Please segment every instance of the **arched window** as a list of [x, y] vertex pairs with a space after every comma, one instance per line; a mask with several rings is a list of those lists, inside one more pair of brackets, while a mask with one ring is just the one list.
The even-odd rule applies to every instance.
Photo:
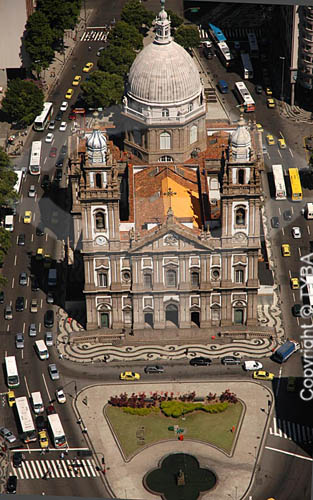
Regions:
[[162, 117], [169, 117], [169, 109], [162, 109]]
[[150, 289], [152, 289], [152, 274], [150, 273], [144, 273], [144, 277], [143, 275], [144, 281], [144, 288], [145, 290]]
[[239, 169], [238, 174], [238, 183], [240, 184], [244, 184], [244, 169]]
[[102, 186], [102, 182], [101, 175], [102, 174], [98, 173], [96, 175], [96, 186], [97, 188], [101, 188]]
[[160, 149], [170, 149], [171, 147], [171, 137], [170, 133], [166, 132], [164, 132], [160, 134]]
[[245, 225], [245, 220], [246, 214], [244, 209], [242, 208], [238, 208], [236, 211], [236, 225]]
[[190, 128], [190, 144], [191, 144], [197, 141], [197, 127], [198, 126], [194, 125]]
[[177, 286], [177, 274], [175, 270], [168, 270], [166, 273], [166, 286], [173, 287]]
[[161, 162], [172, 162], [174, 161], [172, 157], [170, 156], [165, 155], [161, 157], [160, 157], [158, 161]]
[[188, 112], [191, 112], [193, 109], [193, 103], [189, 103], [188, 106]]
[[195, 271], [191, 272], [191, 284], [192, 288], [199, 288], [200, 282], [199, 272]]
[[107, 287], [108, 285], [108, 276], [107, 272], [102, 272], [98, 274], [98, 286], [103, 287]]
[[105, 229], [105, 214], [101, 212], [97, 212], [95, 217], [96, 225], [96, 229], [99, 230]]

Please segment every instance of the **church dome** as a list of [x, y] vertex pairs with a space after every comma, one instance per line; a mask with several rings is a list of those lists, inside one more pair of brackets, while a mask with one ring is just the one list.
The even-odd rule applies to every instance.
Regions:
[[86, 144], [88, 154], [88, 158], [91, 163], [105, 163], [106, 157], [107, 147], [107, 143], [106, 139], [102, 133], [99, 129], [95, 128], [92, 133], [88, 138]]
[[131, 66], [128, 80], [129, 84], [128, 95], [149, 104], [173, 104], [191, 100], [196, 97], [201, 93], [202, 87], [198, 70], [192, 58], [184, 48], [173, 41], [170, 34], [170, 21], [164, 9], [164, 4], [156, 22], [156, 33], [154, 41], [148, 45], [140, 52]]
[[251, 137], [250, 133], [247, 128], [245, 120], [241, 117], [238, 123], [238, 126], [236, 130], [232, 133], [231, 138], [231, 145], [234, 147], [251, 147]]

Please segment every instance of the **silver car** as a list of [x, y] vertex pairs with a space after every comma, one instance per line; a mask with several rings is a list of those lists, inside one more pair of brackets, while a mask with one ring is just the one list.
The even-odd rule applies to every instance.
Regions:
[[19, 279], [19, 284], [22, 286], [27, 286], [28, 280], [27, 274], [26, 272], [22, 272], [21, 274], [20, 272]]
[[5, 427], [1, 427], [0, 430], [0, 435], [4, 438], [10, 443], [12, 443], [16, 441], [16, 438], [13, 433], [6, 428]]
[[49, 364], [48, 367], [49, 374], [51, 379], [54, 380], [59, 380], [60, 377], [59, 372], [55, 364]]
[[45, 342], [48, 347], [54, 346], [53, 345], [53, 336], [52, 332], [46, 332], [45, 335]]
[[11, 320], [13, 319], [13, 315], [12, 306], [10, 305], [6, 305], [5, 308], [4, 312], [4, 316], [5, 320]]
[[17, 333], [15, 337], [15, 342], [17, 350], [18, 349], [23, 349], [24, 347], [24, 337], [22, 333]]
[[36, 324], [32, 323], [31, 325], [30, 323], [29, 330], [29, 336], [36, 336], [37, 334]]
[[28, 197], [34, 198], [36, 194], [36, 190], [34, 185], [31, 185], [28, 192]]

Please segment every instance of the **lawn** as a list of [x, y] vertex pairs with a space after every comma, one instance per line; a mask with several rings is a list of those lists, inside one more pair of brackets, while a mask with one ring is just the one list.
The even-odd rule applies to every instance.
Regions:
[[237, 404], [229, 406], [224, 412], [217, 414], [208, 414], [204, 412], [198, 411], [186, 415], [184, 420], [180, 418], [165, 417], [161, 412], [158, 414], [152, 413], [146, 416], [131, 415], [123, 413], [123, 409], [109, 405], [105, 406], [105, 412], [118, 439], [125, 455], [127, 459], [136, 452], [140, 450], [142, 446], [137, 436], [139, 429], [144, 426], [144, 445], [155, 443], [162, 440], [166, 440], [170, 439], [177, 440], [177, 435], [172, 431], [167, 430], [169, 426], [177, 425], [185, 430], [184, 439], [196, 439], [213, 445], [223, 450], [228, 453], [230, 453], [236, 433], [231, 432], [233, 425], [237, 429], [243, 407], [239, 401]]

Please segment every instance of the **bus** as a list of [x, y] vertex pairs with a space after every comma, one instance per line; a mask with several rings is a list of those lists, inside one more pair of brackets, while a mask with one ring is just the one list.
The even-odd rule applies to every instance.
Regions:
[[22, 440], [26, 443], [32, 442], [37, 440], [37, 436], [28, 402], [26, 396], [16, 398], [16, 409], [18, 418], [19, 426], [21, 431], [20, 436]]
[[63, 447], [67, 446], [67, 442], [65, 434], [59, 417], [57, 413], [49, 415], [48, 416], [48, 421], [51, 437], [55, 448]]
[[256, 36], [254, 32], [250, 32], [247, 36], [248, 36], [248, 40], [249, 46], [250, 56], [253, 58], [258, 58], [259, 56], [259, 49]]
[[227, 68], [234, 62], [234, 58], [226, 42], [221, 42], [217, 43], [217, 54], [219, 57], [223, 65]]
[[255, 111], [255, 103], [246, 86], [243, 82], [236, 82], [235, 85], [234, 91], [237, 98], [240, 104], [243, 105], [245, 113], [246, 112], [251, 112]]
[[20, 383], [17, 367], [16, 360], [15, 356], [8, 356], [6, 357], [5, 358], [5, 363], [7, 382], [7, 386], [10, 388], [18, 387]]
[[285, 200], [287, 197], [285, 182], [284, 177], [284, 173], [282, 165], [278, 164], [276, 165], [272, 165], [272, 170], [275, 188], [275, 199], [278, 200]]
[[45, 101], [43, 110], [40, 115], [38, 115], [35, 119], [34, 123], [33, 128], [36, 131], [44, 131], [44, 130], [51, 119], [53, 114], [53, 103], [51, 102], [46, 102]]
[[249, 54], [245, 53], [242, 53], [241, 55], [241, 59], [243, 71], [243, 77], [245, 80], [248, 79], [253, 79], [254, 75], [253, 68], [250, 58]]
[[302, 199], [302, 188], [300, 180], [299, 172], [298, 168], [289, 168], [289, 174], [291, 189], [291, 197], [292, 201], [301, 201]]
[[29, 168], [29, 173], [32, 175], [40, 175], [41, 169], [40, 163], [41, 157], [41, 149], [42, 145], [41, 141], [33, 141], [32, 143], [31, 150]]
[[223, 33], [219, 28], [212, 24], [209, 24], [209, 34], [212, 39], [216, 44], [220, 42], [226, 42], [226, 38]]

